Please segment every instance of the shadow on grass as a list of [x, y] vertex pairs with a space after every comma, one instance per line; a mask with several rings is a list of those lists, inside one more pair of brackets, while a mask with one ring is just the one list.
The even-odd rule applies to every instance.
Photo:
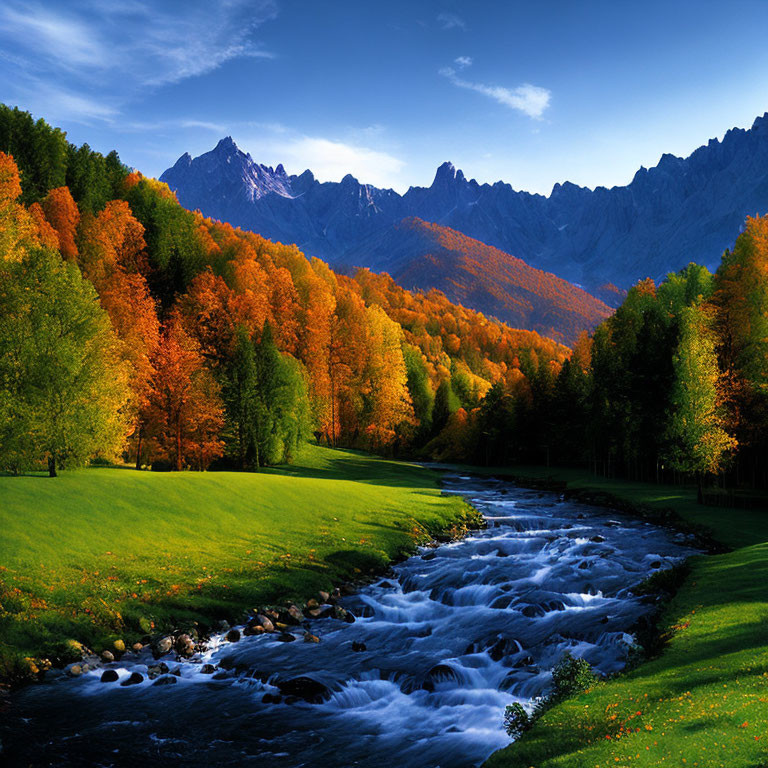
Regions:
[[324, 461], [315, 465], [303, 465], [300, 458], [296, 464], [267, 468], [262, 471], [266, 474], [277, 474], [292, 477], [351, 481], [384, 486], [407, 488], [422, 488], [431, 481], [436, 487], [438, 478], [438, 473], [426, 470], [420, 466], [373, 456], [357, 451], [325, 449], [328, 454]]

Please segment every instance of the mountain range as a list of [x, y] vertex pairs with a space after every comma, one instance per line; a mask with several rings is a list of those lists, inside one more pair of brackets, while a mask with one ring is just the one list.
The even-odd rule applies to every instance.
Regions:
[[[462, 293], [474, 308], [507, 319], [495, 298], [474, 284], [458, 286], [455, 275], [428, 269], [423, 237], [415, 237], [411, 219], [440, 224], [490, 247], [494, 262], [516, 258], [585, 288], [614, 306], [625, 289], [642, 277], [658, 278], [695, 260], [713, 268], [742, 229], [746, 215], [768, 211], [768, 112], [748, 129], [731, 129], [722, 140], [713, 139], [684, 159], [665, 153], [654, 168], [640, 168], [628, 186], [589, 189], [567, 182], [555, 185], [549, 197], [516, 190], [502, 181], [487, 185], [468, 179], [450, 163], [441, 164], [430, 187], [411, 187], [405, 194], [360, 183], [349, 174], [339, 182], [319, 182], [309, 170], [290, 176], [281, 164], [274, 168], [257, 163], [227, 136], [214, 149], [193, 159], [187, 152], [161, 176], [177, 194], [182, 205], [278, 241], [297, 244], [305, 253], [322, 258], [337, 268], [364, 266], [412, 280], [414, 287], [454, 286], [456, 301]], [[436, 260], [444, 268], [457, 263], [442, 250]], [[560, 332], [569, 339], [572, 332], [563, 327]]]

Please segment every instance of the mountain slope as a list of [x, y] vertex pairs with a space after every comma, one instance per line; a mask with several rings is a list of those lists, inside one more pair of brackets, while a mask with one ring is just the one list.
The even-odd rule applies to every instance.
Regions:
[[361, 249], [362, 243], [406, 217], [416, 217], [452, 228], [592, 290], [607, 282], [624, 288], [645, 276], [659, 277], [694, 260], [713, 267], [740, 231], [746, 215], [768, 211], [768, 115], [757, 119], [750, 130], [731, 129], [721, 141], [714, 139], [684, 159], [665, 154], [654, 169], [641, 168], [628, 186], [592, 190], [567, 183], [555, 185], [549, 197], [514, 190], [508, 183], [478, 184], [447, 163], [440, 166], [430, 187], [412, 187], [404, 195], [362, 184], [349, 175], [337, 183], [319, 183], [309, 171], [290, 177], [280, 165], [275, 169], [257, 164], [228, 138], [221, 141], [214, 150], [193, 160], [186, 154], [161, 176], [177, 193], [183, 205], [278, 240], [291, 243], [334, 264], [355, 263], [368, 267]]
[[553, 275], [531, 267], [523, 261], [452, 229], [415, 218], [408, 218], [363, 243], [359, 250], [360, 257], [366, 256], [368, 266], [373, 270], [388, 271], [398, 284], [407, 289], [440, 289], [451, 301], [477, 309], [487, 315], [495, 317], [514, 327], [526, 328], [566, 343], [573, 343], [581, 331], [592, 329], [612, 312], [607, 305], [585, 291]]

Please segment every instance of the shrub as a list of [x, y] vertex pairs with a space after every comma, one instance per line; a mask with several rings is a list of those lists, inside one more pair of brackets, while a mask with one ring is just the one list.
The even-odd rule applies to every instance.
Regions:
[[514, 704], [506, 706], [504, 717], [504, 726], [507, 733], [511, 738], [515, 739], [520, 736], [532, 726], [533, 720], [528, 713], [520, 703], [516, 702]]
[[591, 665], [585, 659], [575, 658], [566, 652], [553, 669], [552, 676], [554, 687], [553, 697], [560, 698], [581, 693], [595, 683], [596, 677], [592, 670]]

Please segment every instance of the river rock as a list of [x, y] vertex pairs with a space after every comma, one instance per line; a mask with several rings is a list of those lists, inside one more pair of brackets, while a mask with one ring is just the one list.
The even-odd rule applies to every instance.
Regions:
[[281, 642], [292, 642], [296, 640], [296, 638], [294, 635], [287, 632], [281, 632], [276, 639]]
[[353, 614], [348, 611], [340, 606], [334, 606], [332, 612], [333, 618], [351, 623], [354, 623], [355, 619]]
[[189, 634], [185, 633], [180, 635], [176, 638], [175, 647], [176, 651], [180, 656], [187, 657], [194, 655], [195, 649], [194, 641], [192, 639]]
[[492, 645], [488, 652], [490, 658], [494, 661], [501, 661], [501, 659], [509, 655], [518, 651], [519, 647], [515, 640], [507, 638], [500, 638], [497, 642]]
[[233, 643], [238, 642], [241, 638], [241, 632], [237, 629], [233, 628], [228, 631], [226, 635], [226, 641]]
[[175, 668], [170, 671], [170, 674], [180, 678], [181, 674], [181, 667], [177, 665]]
[[307, 631], [304, 635], [304, 642], [320, 643], [320, 638], [317, 636]]
[[104, 650], [101, 655], [101, 659], [106, 663], [114, 662], [115, 658], [113, 653], [108, 650]]
[[207, 663], [201, 666], [200, 673], [205, 675], [213, 674], [217, 669], [217, 667], [209, 663]]
[[108, 669], [103, 672], [100, 679], [101, 683], [107, 683], [116, 682], [119, 678], [118, 672], [116, 670]]
[[126, 649], [125, 642], [121, 639], [116, 639], [113, 644], [114, 650], [120, 653], [124, 653]]
[[160, 676], [169, 672], [169, 667], [164, 663], [162, 662], [158, 664], [148, 666], [147, 670], [147, 674], [150, 679], [154, 679]]
[[315, 609], [319, 608], [319, 604], [318, 600], [317, 600], [313, 598], [307, 601], [306, 606], [308, 609]]
[[266, 693], [262, 698], [262, 703], [272, 703], [276, 704], [280, 703], [282, 699], [282, 695], [276, 694]]
[[274, 632], [275, 630], [274, 624], [270, 618], [262, 614], [256, 614], [255, 621], [262, 627], [265, 632]]
[[300, 625], [305, 619], [304, 615], [297, 606], [292, 604], [281, 616], [281, 621], [288, 625]]
[[173, 647], [173, 637], [167, 636], [158, 640], [155, 646], [156, 653], [161, 656], [170, 653]]
[[590, 541], [597, 543], [601, 543], [606, 541], [605, 537], [604, 537], [600, 535], [595, 535], [591, 537], [590, 536]]
[[330, 598], [330, 594], [324, 590], [320, 590], [318, 593], [319, 598], [321, 603], [326, 604], [327, 604]]
[[311, 703], [320, 703], [330, 698], [330, 690], [322, 683], [306, 676], [302, 676], [286, 680], [280, 680], [275, 684], [284, 696], [295, 696]]
[[164, 675], [156, 679], [153, 684], [155, 686], [172, 685], [177, 683], [177, 677], [170, 674], [168, 675]]
[[71, 676], [76, 677], [80, 676], [83, 672], [82, 665], [75, 664], [70, 667], [68, 671]]
[[243, 635], [247, 636], [251, 636], [259, 634], [263, 634], [265, 631], [264, 627], [259, 624], [254, 621], [256, 620], [251, 620], [245, 626], [243, 630]]
[[125, 687], [139, 684], [144, 681], [144, 677], [141, 673], [137, 672], [132, 672], [127, 679], [121, 682], [121, 686]]
[[353, 641], [351, 646], [352, 652], [363, 652], [367, 650], [367, 645], [363, 642]]
[[132, 650], [136, 653], [138, 653], [142, 651], [143, 647], [144, 647], [142, 643], [138, 642], [132, 645]]

